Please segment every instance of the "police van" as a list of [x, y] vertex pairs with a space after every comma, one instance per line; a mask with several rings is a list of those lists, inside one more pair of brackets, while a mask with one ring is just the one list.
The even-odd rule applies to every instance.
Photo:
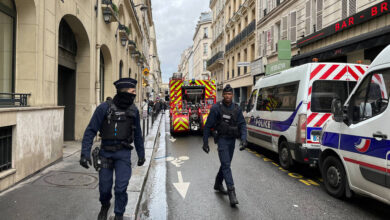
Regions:
[[370, 66], [370, 68], [345, 102], [339, 99], [334, 99], [332, 105], [332, 110], [334, 117], [326, 123], [321, 134], [321, 147], [320, 166], [326, 191], [331, 195], [339, 198], [345, 196], [349, 197], [352, 195], [351, 191], [358, 193], [367, 195], [390, 204], [390, 109], [389, 105], [390, 85], [390, 46], [387, 46], [377, 57]]
[[359, 79], [369, 67], [365, 65], [338, 63], [309, 63], [289, 69], [273, 75], [266, 76], [258, 80], [251, 95], [246, 111], [246, 118], [248, 134], [248, 142], [254, 144], [264, 147], [279, 154], [280, 163], [283, 168], [288, 169], [292, 166], [295, 161], [315, 166], [317, 165], [320, 152], [319, 135], [312, 135], [312, 131], [320, 131], [326, 121], [330, 119], [331, 115], [331, 102], [335, 98], [345, 101]]

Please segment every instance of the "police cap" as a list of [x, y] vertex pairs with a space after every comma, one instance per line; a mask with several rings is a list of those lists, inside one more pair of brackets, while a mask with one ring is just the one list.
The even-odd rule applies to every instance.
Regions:
[[136, 80], [132, 78], [122, 78], [114, 82], [114, 84], [117, 90], [124, 88], [135, 88], [137, 83], [137, 80]]
[[233, 88], [229, 85], [231, 84], [227, 84], [223, 90], [223, 93], [228, 92], [233, 92]]

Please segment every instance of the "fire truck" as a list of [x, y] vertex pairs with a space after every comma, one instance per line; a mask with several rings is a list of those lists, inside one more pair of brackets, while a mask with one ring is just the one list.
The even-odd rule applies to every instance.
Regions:
[[195, 80], [197, 79], [187, 80], [181, 77], [181, 74], [174, 74], [169, 83], [170, 107], [170, 130], [171, 134], [195, 132], [202, 132], [211, 108], [216, 102], [216, 85], [214, 80]]

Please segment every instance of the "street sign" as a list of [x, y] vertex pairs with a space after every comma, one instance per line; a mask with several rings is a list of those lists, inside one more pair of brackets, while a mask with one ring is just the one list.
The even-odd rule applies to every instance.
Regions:
[[279, 40], [278, 43], [278, 59], [281, 60], [291, 60], [291, 41], [289, 40]]
[[290, 60], [281, 60], [274, 63], [270, 64], [269, 63], [266, 67], [266, 75], [269, 75], [274, 74], [279, 72], [290, 68], [291, 64]]
[[246, 67], [250, 66], [251, 63], [249, 62], [238, 62], [237, 65], [239, 67]]
[[149, 69], [148, 68], [144, 68], [143, 73], [144, 76], [148, 76], [149, 74]]

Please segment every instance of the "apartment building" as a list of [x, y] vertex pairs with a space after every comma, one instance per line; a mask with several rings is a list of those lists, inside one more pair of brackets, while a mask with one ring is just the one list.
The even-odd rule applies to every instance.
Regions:
[[180, 63], [178, 67], [178, 72], [181, 73], [182, 73], [182, 77], [186, 79], [190, 79], [192, 77], [190, 74], [190, 65], [193, 51], [192, 50], [192, 46], [190, 46], [190, 47], [183, 51], [182, 55], [181, 53], [181, 58]]
[[224, 62], [225, 40], [225, 9], [225, 0], [210, 0], [210, 8], [212, 11], [212, 22], [211, 26], [212, 34], [212, 42], [210, 46], [211, 52], [211, 58], [207, 62], [207, 70], [211, 72], [211, 79], [216, 80], [217, 90], [217, 99], [220, 99], [222, 96], [223, 85], [224, 79]]
[[224, 31], [225, 46], [224, 59], [224, 85], [229, 84], [234, 88], [234, 101], [241, 104], [245, 103], [249, 97], [253, 84], [253, 79], [251, 73], [251, 68], [247, 65], [239, 65], [239, 63], [249, 63], [255, 60], [256, 40], [255, 30], [256, 26], [256, 0], [226, 0], [224, 7], [225, 22]]
[[193, 39], [193, 78], [200, 79], [206, 79], [210, 77], [210, 73], [207, 69], [207, 60], [211, 57], [210, 44], [211, 46], [212, 36], [211, 26], [212, 20], [212, 12], [202, 12], [197, 25], [195, 31]]
[[384, 47], [390, 43], [390, 17], [389, 13], [390, 5], [390, 1], [376, 0], [363, 0], [361, 1], [351, 0], [258, 0], [258, 21], [256, 26], [258, 47], [256, 53], [257, 57], [256, 62], [263, 68], [259, 68], [252, 75], [264, 74], [264, 65], [277, 61], [277, 44], [278, 40], [290, 40], [292, 48], [292, 56], [291, 64], [295, 66], [310, 62], [316, 57], [320, 62], [345, 62], [354, 63], [360, 61], [365, 64], [369, 64]]
[[[143, 67], [150, 67], [150, 41], [150, 27], [153, 25], [150, 0], [139, 0], [135, 2], [128, 0], [109, 0], [87, 1], [67, 0], [63, 1], [25, 0], [0, 0], [0, 86], [0, 153], [0, 191], [11, 186], [17, 182], [61, 158], [64, 140], [80, 140], [87, 125], [96, 107], [108, 97], [113, 97], [116, 92], [112, 83], [122, 77], [134, 77], [140, 82], [137, 87], [137, 100], [139, 104], [144, 93], [142, 72]], [[155, 69], [159, 69], [157, 62]]]

